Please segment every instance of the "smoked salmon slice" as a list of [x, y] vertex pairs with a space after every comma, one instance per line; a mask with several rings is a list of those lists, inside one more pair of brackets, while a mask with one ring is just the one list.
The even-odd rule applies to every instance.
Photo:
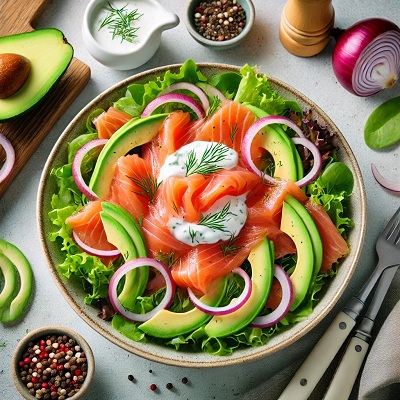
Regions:
[[135, 218], [139, 220], [147, 213], [148, 207], [155, 193], [155, 181], [152, 174], [150, 165], [136, 154], [119, 157], [115, 169], [114, 177], [110, 187], [110, 192], [107, 200], [123, 207]]
[[105, 111], [95, 118], [92, 121], [96, 128], [99, 138], [105, 139], [109, 139], [115, 131], [122, 127], [125, 123], [132, 119], [132, 116], [112, 106], [106, 111]]
[[341, 258], [345, 256], [349, 253], [349, 248], [347, 243], [338, 230], [321, 204], [315, 204], [312, 200], [308, 200], [305, 204], [305, 207], [313, 218], [319, 232], [322, 241], [323, 249], [323, 256], [321, 268], [321, 272], [327, 272], [332, 266], [332, 264], [337, 262]]
[[88, 246], [101, 250], [111, 250], [116, 248], [107, 241], [106, 235], [104, 229], [100, 216], [100, 210], [102, 212], [101, 201], [91, 201], [77, 213], [67, 218], [66, 222], [74, 231], [81, 240]]

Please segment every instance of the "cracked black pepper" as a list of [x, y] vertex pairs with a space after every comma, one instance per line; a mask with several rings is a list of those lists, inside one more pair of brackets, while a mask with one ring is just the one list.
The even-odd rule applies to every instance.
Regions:
[[201, 35], [207, 39], [215, 41], [223, 41], [231, 39], [239, 35], [242, 31], [246, 23], [246, 14], [240, 4], [235, 0], [220, 0], [216, 1], [204, 1], [200, 2], [198, 7], [195, 8], [194, 20], [196, 29]]

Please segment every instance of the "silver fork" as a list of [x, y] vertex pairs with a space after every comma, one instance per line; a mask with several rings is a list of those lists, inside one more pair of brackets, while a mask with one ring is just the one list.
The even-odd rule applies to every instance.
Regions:
[[279, 398], [279, 400], [290, 400], [294, 398], [297, 400], [307, 399], [310, 395], [355, 325], [357, 320], [363, 311], [367, 299], [369, 295], [384, 271], [389, 268], [385, 273], [385, 287], [380, 289], [380, 293], [386, 294], [388, 288], [397, 268], [390, 268], [400, 264], [400, 247], [399, 243], [400, 219], [400, 207], [387, 224], [376, 243], [376, 250], [379, 258], [377, 266], [359, 293], [353, 297], [344, 309], [338, 313], [324, 334], [294, 376]]

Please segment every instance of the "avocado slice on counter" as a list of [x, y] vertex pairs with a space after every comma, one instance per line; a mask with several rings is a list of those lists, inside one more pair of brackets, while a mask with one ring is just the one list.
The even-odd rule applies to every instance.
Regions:
[[283, 202], [281, 222], [281, 230], [289, 236], [294, 241], [297, 252], [297, 256], [296, 265], [294, 270], [290, 277], [293, 287], [293, 301], [290, 310], [293, 311], [302, 303], [308, 292], [312, 280], [314, 268], [314, 253], [312, 240], [310, 234], [304, 221], [292, 206], [286, 202], [287, 201]]
[[73, 57], [73, 47], [69, 44], [61, 31], [54, 28], [45, 28], [23, 33], [0, 37], [0, 54], [17, 54], [26, 58], [30, 63], [30, 72], [25, 82], [19, 90], [10, 96], [0, 99], [0, 121], [7, 120], [22, 114], [36, 105], [51, 89], [66, 71]]
[[[13, 265], [16, 271], [18, 283], [12, 295], [7, 294], [7, 299], [3, 299], [4, 301], [0, 310], [0, 322], [5, 323], [9, 323], [15, 321], [21, 316], [29, 302], [33, 289], [33, 273], [29, 262], [23, 253], [14, 245], [0, 238], [0, 254], [4, 256], [1, 268], [3, 273]], [[9, 284], [14, 285], [15, 281], [13, 275], [15, 274], [9, 270], [5, 277], [8, 281], [7, 286]]]

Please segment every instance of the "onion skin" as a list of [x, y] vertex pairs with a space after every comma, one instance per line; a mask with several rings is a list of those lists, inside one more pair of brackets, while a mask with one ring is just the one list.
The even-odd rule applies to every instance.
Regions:
[[[341, 33], [338, 37], [336, 45], [333, 52], [332, 63], [334, 72], [338, 80], [345, 89], [354, 94], [360, 96], [368, 96], [374, 94], [387, 87], [393, 86], [397, 80], [400, 67], [400, 57], [397, 57], [397, 66], [395, 66], [394, 76], [385, 77], [387, 81], [378, 87], [376, 82], [371, 81], [365, 84], [371, 85], [370, 89], [360, 90], [354, 88], [354, 79], [353, 72], [356, 67], [357, 62], [362, 56], [367, 47], [376, 39], [381, 35], [385, 34], [390, 31], [395, 35], [400, 34], [400, 30], [398, 26], [389, 20], [378, 18], [372, 18], [360, 21]], [[380, 50], [380, 46], [374, 48], [368, 58], [369, 61], [373, 59], [372, 54], [376, 57], [381, 57]], [[361, 68], [361, 72], [356, 72], [356, 75], [364, 72], [367, 73], [366, 68]], [[397, 47], [396, 42], [393, 47]]]

